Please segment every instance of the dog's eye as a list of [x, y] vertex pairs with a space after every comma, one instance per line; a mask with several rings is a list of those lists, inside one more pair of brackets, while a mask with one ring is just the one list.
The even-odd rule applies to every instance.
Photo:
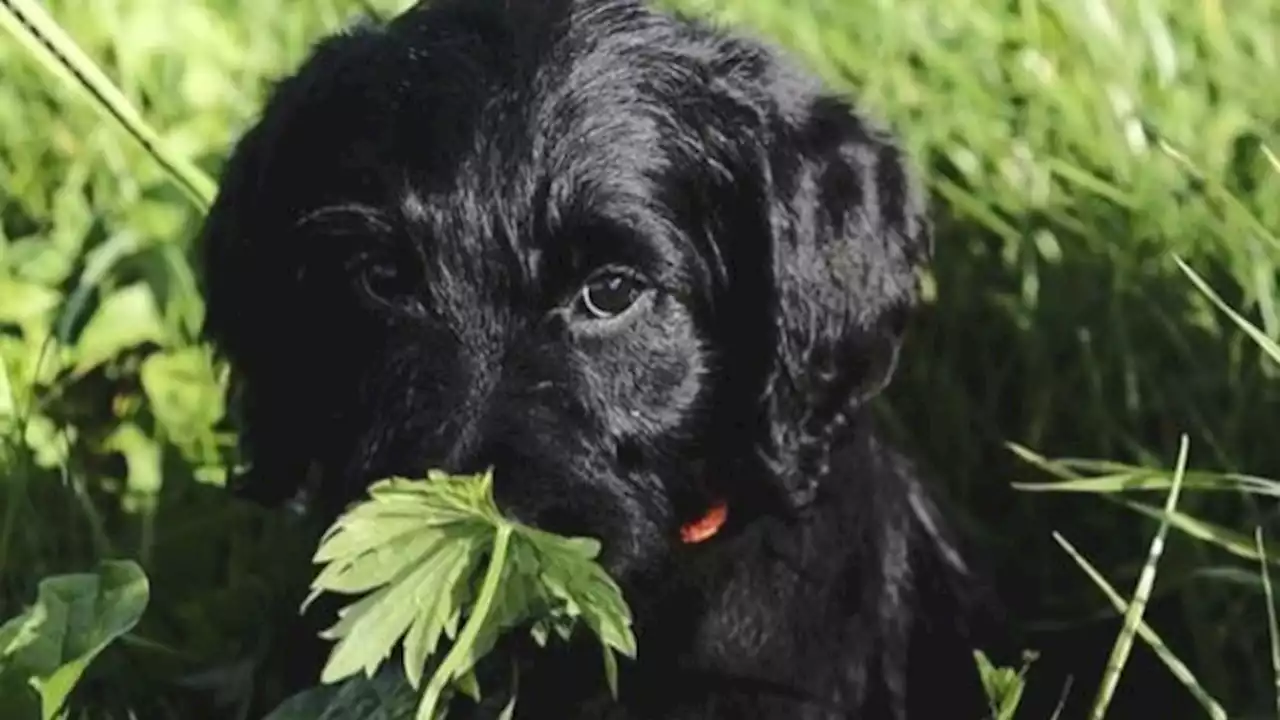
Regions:
[[581, 290], [580, 296], [583, 306], [590, 315], [598, 319], [608, 319], [620, 315], [632, 306], [643, 292], [644, 286], [639, 279], [629, 274], [617, 273], [607, 273], [588, 282]]
[[380, 310], [388, 310], [395, 313], [417, 316], [425, 312], [421, 303], [414, 295], [414, 291], [418, 284], [417, 276], [385, 265], [371, 263], [357, 269], [356, 280], [360, 294], [365, 302]]

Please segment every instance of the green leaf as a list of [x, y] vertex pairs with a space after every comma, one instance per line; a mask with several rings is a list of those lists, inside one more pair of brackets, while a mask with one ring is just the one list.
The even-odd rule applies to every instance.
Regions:
[[61, 467], [67, 460], [75, 434], [75, 427], [60, 427], [46, 415], [37, 413], [27, 417], [24, 432], [24, 440], [33, 453], [33, 459], [37, 466], [48, 469]]
[[1091, 715], [1092, 720], [1103, 720], [1124, 666], [1129, 656], [1154, 585], [1159, 560], [1163, 553], [1171, 517], [1175, 513], [1186, 468], [1189, 445], [1186, 435], [1181, 438], [1180, 450], [1174, 473], [1175, 481], [1167, 497], [1164, 509], [1164, 517], [1152, 541], [1132, 599], [1124, 613], [1124, 625], [1114, 644], [1108, 660], [1102, 683], [1097, 693]]
[[60, 294], [55, 290], [43, 285], [11, 277], [0, 279], [0, 322], [15, 325], [23, 329], [24, 333], [37, 333], [47, 328], [52, 319], [61, 299]]
[[475, 640], [488, 617], [497, 594], [512, 533], [511, 525], [504, 525], [499, 527], [479, 594], [471, 614], [458, 637], [456, 642], [436, 669], [426, 687], [417, 715], [417, 720], [431, 720], [436, 717], [438, 704], [448, 684], [474, 666], [476, 659], [472, 654], [475, 647]]
[[456, 553], [452, 563], [444, 567], [438, 582], [435, 586], [422, 584], [414, 598], [417, 614], [407, 634], [403, 659], [405, 673], [414, 689], [418, 689], [429, 657], [436, 652], [442, 634], [452, 639], [456, 637], [461, 616], [461, 610], [469, 591], [462, 580], [469, 567], [471, 547], [465, 547]]
[[148, 356], [140, 368], [140, 380], [152, 412], [169, 438], [178, 444], [190, 443], [210, 433], [224, 415], [225, 395], [216, 375], [211, 355], [204, 347], [188, 346], [179, 349], [154, 353]]
[[0, 27], [8, 31], [31, 56], [70, 87], [86, 94], [96, 109], [117, 123], [137, 141], [159, 163], [193, 203], [202, 210], [207, 209], [214, 196], [216, 185], [210, 177], [189, 161], [173, 156], [162, 145], [158, 135], [143, 119], [124, 94], [57, 24], [40, 3], [33, 0], [7, 0], [0, 4]]
[[359, 674], [335, 685], [322, 685], [294, 695], [272, 711], [264, 720], [345, 720], [350, 717], [365, 720], [403, 720], [411, 716], [417, 703], [417, 696], [404, 680], [389, 665], [371, 678]]
[[56, 717], [88, 665], [104, 648], [135, 626], [149, 602], [149, 584], [143, 570], [133, 561], [103, 561], [94, 573], [77, 573], [46, 578], [39, 585], [36, 603], [24, 613], [0, 627], [0, 676], [19, 675], [40, 694], [41, 717], [48, 720]]
[[[322, 674], [323, 683], [338, 680], [361, 669], [371, 675], [379, 663], [391, 654], [396, 642], [407, 633], [417, 617], [429, 616], [432, 620], [439, 615], [425, 607], [428, 593], [448, 592], [450, 582], [454, 582], [466, 568], [468, 558], [478, 543], [474, 539], [463, 536], [452, 538], [446, 536], [435, 541], [425, 553], [407, 563], [380, 590], [342, 611], [343, 619], [322, 636], [331, 639], [341, 638]], [[443, 622], [422, 631], [416, 638], [433, 649], [443, 626]]]
[[1035, 656], [1031, 653], [1025, 654], [1023, 667], [1019, 670], [1008, 667], [996, 667], [982, 651], [974, 651], [975, 658], [987, 698], [992, 711], [994, 720], [1013, 720], [1025, 688], [1025, 675]]
[[147, 343], [166, 344], [167, 332], [150, 287], [142, 283], [136, 283], [114, 291], [105, 297], [80, 334], [76, 344], [74, 375], [82, 375], [115, 357], [124, 351]]
[[[1158, 656], [1178, 681], [1183, 684], [1201, 705], [1211, 720], [1225, 720], [1228, 716], [1219, 702], [1209, 694], [1192, 672], [1167, 645], [1154, 629], [1142, 618], [1138, 617], [1136, 625], [1136, 632]], [[1126, 601], [1090, 562], [1063, 536], [1054, 531], [1053, 538], [1102, 591], [1116, 610], [1127, 615], [1132, 604]]]
[[[313, 558], [324, 567], [318, 572], [304, 606], [321, 593], [368, 594], [339, 611], [339, 621], [321, 635], [337, 640], [321, 678], [327, 683], [347, 680], [361, 671], [367, 678], [380, 671], [400, 640], [403, 644], [403, 675], [412, 689], [419, 689], [424, 673], [439, 651], [445, 652], [425, 684], [417, 711], [418, 720], [439, 720], [454, 692], [481, 699], [476, 670], [504, 633], [526, 624], [540, 646], [552, 632], [567, 640], [579, 619], [600, 637], [610, 693], [617, 694], [617, 651], [634, 658], [636, 650], [630, 612], [617, 585], [595, 561], [600, 551], [600, 541], [587, 538], [564, 538], [505, 519], [492, 500], [492, 473], [455, 477], [431, 470], [424, 481], [393, 477], [371, 485], [368, 500], [348, 509], [324, 534]], [[446, 636], [451, 642], [446, 651], [440, 646]], [[513, 712], [514, 692], [505, 712]]]
[[1181, 511], [1175, 510], [1166, 511], [1141, 503], [1124, 500], [1121, 504], [1140, 514], [1169, 525], [1191, 537], [1219, 547], [1236, 556], [1246, 559], [1280, 565], [1280, 553], [1276, 553], [1274, 549], [1268, 548], [1267, 553], [1270, 557], [1260, 555], [1252, 539], [1241, 533], [1194, 517]]
[[147, 498], [152, 498], [159, 494], [163, 481], [161, 453], [160, 447], [153, 438], [145, 433], [135, 423], [128, 422], [120, 424], [104, 443], [106, 449], [121, 453], [125, 461], [127, 470], [126, 482], [129, 493]]
[[41, 717], [41, 711], [40, 698], [33, 688], [16, 673], [8, 673], [0, 672], [0, 707], [5, 710], [6, 718], [10, 717], [19, 720]]

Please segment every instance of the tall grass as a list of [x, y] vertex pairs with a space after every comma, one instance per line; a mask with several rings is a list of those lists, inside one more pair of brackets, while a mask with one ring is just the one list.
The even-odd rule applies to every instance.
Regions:
[[[1273, 537], [1280, 453], [1269, 424], [1280, 388], [1269, 350], [1280, 331], [1275, 269], [1280, 252], [1280, 95], [1269, 81], [1280, 69], [1280, 6], [1271, 0], [1069, 0], [790, 0], [665, 0], [667, 4], [752, 29], [791, 48], [896, 128], [934, 190], [939, 239], [930, 293], [883, 419], [967, 510], [980, 554], [1042, 654], [1028, 675], [1046, 702], [1028, 699], [1018, 717], [1048, 717], [1068, 676], [1073, 690], [1064, 718], [1104, 706], [1117, 718], [1184, 696], [1168, 717], [1276, 716], [1273, 606], [1264, 569], [1280, 555], [1256, 538]], [[280, 576], [304, 570], [288, 527], [226, 500], [220, 488], [234, 455], [234, 429], [220, 395], [221, 375], [192, 333], [204, 312], [187, 252], [199, 217], [199, 183], [174, 183], [174, 173], [5, 33], [0, 36], [0, 327], [0, 417], [8, 424], [0, 533], [0, 619], [19, 612], [41, 577], [87, 568], [105, 556], [135, 558], [152, 581], [152, 602], [139, 625], [95, 662], [76, 699], [96, 717], [174, 717], [194, 707], [187, 686], [215, 686], [231, 704], [273, 677], [256, 665], [267, 660]], [[235, 134], [249, 122], [271, 80], [299, 61], [311, 41], [364, 8], [355, 0], [318, 0], [301, 5], [271, 0], [48, 0], [48, 12], [133, 104], [186, 176], [216, 172]], [[1152, 505], [1134, 497], [1178, 487], [1177, 507]], [[1184, 432], [1194, 450], [1190, 469], [1173, 473]], [[1163, 553], [1141, 553], [1169, 531]], [[1130, 602], [1110, 585], [1138, 588]]]

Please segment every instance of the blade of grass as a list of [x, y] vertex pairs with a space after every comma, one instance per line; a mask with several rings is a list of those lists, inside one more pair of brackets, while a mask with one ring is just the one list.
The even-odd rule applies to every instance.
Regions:
[[1059, 720], [1064, 712], [1071, 688], [1074, 683], [1074, 676], [1068, 676], [1065, 682], [1056, 707], [1054, 712], [1049, 720]]
[[1013, 443], [1006, 443], [1007, 448], [1024, 461], [1064, 481], [1076, 481], [1082, 479], [1079, 475], [1062, 465], [1034, 452], [1023, 446]]
[[[1112, 494], [1128, 492], [1168, 490], [1173, 482], [1166, 471], [1111, 461], [1070, 458], [1049, 459], [1017, 444], [1009, 443], [1008, 447], [1024, 461], [1058, 478], [1054, 481], [1029, 483], [1010, 483], [1013, 488], [1028, 492], [1073, 492], [1095, 494]], [[1182, 488], [1200, 491], [1235, 492], [1280, 498], [1280, 483], [1265, 478], [1235, 473], [1218, 473], [1199, 471], [1187, 471], [1182, 478]], [[1086, 477], [1081, 473], [1093, 473], [1095, 477]]]
[[[1250, 538], [1243, 534], [1191, 516], [1181, 512], [1165, 512], [1144, 504], [1130, 501], [1113, 500], [1118, 503], [1145, 516], [1164, 522], [1193, 538], [1221, 548], [1238, 557], [1253, 561], [1261, 559], [1256, 551]], [[1280, 564], [1280, 556], [1270, 562]]]
[[[1226, 720], [1227, 716], [1225, 710], [1203, 687], [1193, 673], [1168, 647], [1159, 635], [1145, 621], [1140, 619], [1137, 625], [1137, 633], [1153, 650], [1179, 682], [1183, 684], [1205, 710], [1212, 720]], [[1055, 532], [1054, 539], [1060, 545], [1103, 592], [1119, 613], [1127, 613], [1129, 605], [1093, 565], [1078, 552], [1063, 536]]]
[[1098, 691], [1090, 717], [1094, 720], [1102, 720], [1105, 714], [1131, 650], [1134, 637], [1140, 623], [1155, 580], [1158, 562], [1162, 554], [1170, 523], [1169, 518], [1176, 507], [1180, 493], [1182, 476], [1185, 472], [1188, 448], [1188, 438], [1182, 435], [1173, 486], [1168, 495], [1165, 506], [1165, 517], [1152, 541], [1146, 562], [1141, 572], [1133, 598], [1125, 612], [1124, 626], [1117, 638], [1107, 662], [1102, 684]]
[[44, 67], [60, 77], [69, 85], [88, 94], [96, 108], [120, 125], [159, 163], [191, 201], [202, 211], [210, 205], [216, 190], [216, 183], [194, 164], [172, 155], [164, 148], [156, 131], [147, 124], [126, 97], [107, 76], [78, 46], [36, 0], [0, 0], [0, 24]]
[[1274, 596], [1270, 580], [1270, 574], [1267, 562], [1267, 557], [1262, 528], [1258, 526], [1255, 530], [1255, 542], [1261, 561], [1260, 571], [1267, 609], [1271, 656], [1275, 684], [1274, 688], [1277, 710], [1277, 717], [1280, 718], [1280, 627], [1277, 622]]
[[1277, 173], [1280, 173], [1280, 159], [1270, 147], [1265, 144], [1261, 146], [1261, 150], [1271, 166]]
[[1228, 305], [1206, 282], [1179, 257], [1174, 257], [1175, 261], [1196, 287], [1203, 294], [1216, 306], [1229, 317], [1257, 343], [1275, 362], [1280, 363], [1280, 346], [1258, 328]]
[[[1010, 483], [1013, 488], [1028, 492], [1047, 492], [1099, 494], [1111, 494], [1167, 490], [1172, 487], [1172, 478], [1159, 475], [1153, 471], [1139, 470], [1133, 472], [1051, 482], [1027, 483]], [[1183, 488], [1205, 492], [1243, 492], [1256, 495], [1280, 497], [1280, 486], [1250, 483], [1237, 478], [1206, 473], [1190, 474], [1183, 480]]]

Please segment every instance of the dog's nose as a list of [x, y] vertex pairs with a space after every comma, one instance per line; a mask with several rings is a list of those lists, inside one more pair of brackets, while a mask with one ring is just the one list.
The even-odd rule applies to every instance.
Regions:
[[444, 470], [451, 474], [477, 474], [491, 469], [493, 473], [493, 498], [500, 512], [514, 521], [546, 531], [564, 535], [579, 535], [587, 533], [587, 522], [571, 509], [571, 499], [555, 489], [559, 486], [540, 469], [540, 465], [535, 459], [521, 456], [507, 443], [490, 442], [476, 447], [474, 451], [449, 455]]
[[521, 503], [512, 501], [509, 489], [513, 464], [510, 459], [510, 453], [495, 445], [488, 444], [474, 449], [470, 449], [456, 445], [437, 466], [444, 472], [456, 476], [471, 476], [492, 470], [493, 495], [495, 503], [503, 515], [522, 523], [531, 524], [529, 513], [520, 507]]
[[473, 475], [481, 473], [491, 468], [493, 464], [486, 454], [475, 452], [460, 452], [455, 450], [449, 452], [439, 464], [440, 469], [451, 475]]

